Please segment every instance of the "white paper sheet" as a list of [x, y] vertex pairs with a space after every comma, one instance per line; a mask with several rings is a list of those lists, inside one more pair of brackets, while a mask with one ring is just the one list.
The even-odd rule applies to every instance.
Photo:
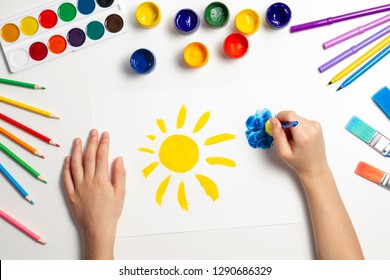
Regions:
[[[127, 193], [123, 212], [118, 225], [117, 236], [129, 236], [205, 230], [301, 222], [305, 208], [299, 184], [293, 174], [276, 155], [275, 149], [263, 150], [254, 150], [247, 143], [245, 136], [245, 121], [251, 115], [264, 103], [271, 101], [253, 90], [249, 84], [244, 89], [242, 85], [228, 85], [223, 87], [213, 88], [197, 88], [167, 91], [114, 94], [105, 96], [96, 96], [91, 98], [92, 125], [100, 131], [107, 130], [111, 134], [110, 159], [123, 155], [127, 172]], [[183, 173], [174, 172], [162, 164], [159, 155], [159, 149], [164, 140], [174, 134], [184, 135], [192, 139], [198, 146], [199, 160], [191, 170]], [[213, 180], [218, 187], [219, 197], [214, 201], [208, 196], [194, 175], [203, 174]], [[204, 141], [208, 138], [223, 133], [236, 134], [236, 139], [205, 146]], [[207, 164], [206, 158], [215, 156], [228, 158], [236, 162], [236, 167]], [[157, 204], [155, 199], [158, 186], [169, 174], [171, 178], [161, 204]], [[189, 211], [184, 211], [179, 205], [177, 196], [180, 182], [184, 182]], [[193, 127], [204, 112], [210, 112], [210, 117], [205, 126], [198, 133], [193, 133]], [[178, 129], [176, 125], [179, 111], [183, 104], [186, 108], [186, 118], [182, 128]], [[159, 163], [146, 179], [143, 175], [142, 170], [152, 162]], [[167, 132], [163, 134], [156, 123], [156, 119], [164, 120]], [[139, 151], [141, 147], [149, 148], [156, 153], [152, 154]], [[155, 135], [157, 140], [151, 141], [147, 135]]]

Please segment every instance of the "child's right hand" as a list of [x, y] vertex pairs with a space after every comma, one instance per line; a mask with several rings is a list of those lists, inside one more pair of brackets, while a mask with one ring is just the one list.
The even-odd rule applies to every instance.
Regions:
[[[290, 167], [294, 169], [297, 174], [300, 178], [312, 178], [319, 177], [324, 171], [328, 171], [329, 169], [326, 156], [324, 139], [323, 136], [321, 126], [318, 122], [308, 120], [299, 116], [294, 111], [282, 111], [277, 116], [277, 118], [271, 118], [270, 122], [272, 127], [274, 142], [279, 155]], [[296, 127], [289, 129], [282, 129], [281, 122], [296, 121], [296, 119], [299, 123]]]

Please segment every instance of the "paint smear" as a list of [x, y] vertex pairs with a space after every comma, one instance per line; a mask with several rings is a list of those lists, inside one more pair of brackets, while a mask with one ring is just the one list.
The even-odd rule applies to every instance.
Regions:
[[157, 119], [156, 122], [159, 128], [162, 133], [166, 133], [167, 132], [164, 120], [160, 119]]
[[229, 167], [236, 167], [236, 163], [232, 160], [227, 158], [221, 157], [208, 157], [205, 161], [211, 165], [223, 165]]
[[207, 195], [214, 201], [219, 197], [217, 185], [208, 177], [203, 175], [197, 174], [195, 176], [196, 178], [204, 189], [206, 194]]
[[147, 135], [146, 137], [153, 141], [156, 140], [156, 136], [154, 135]]
[[178, 191], [177, 198], [180, 206], [183, 210], [188, 211], [188, 203], [186, 198], [184, 182], [182, 181], [179, 186], [178, 189]]
[[225, 141], [231, 140], [236, 138], [236, 136], [235, 135], [226, 133], [227, 134], [222, 134], [216, 135], [207, 139], [206, 140], [204, 144], [205, 145], [211, 145], [219, 143]]
[[142, 152], [145, 152], [150, 154], [154, 154], [156, 152], [154, 150], [147, 148], [139, 148], [138, 150]]
[[196, 133], [202, 129], [205, 125], [210, 117], [210, 112], [205, 112], [199, 119], [196, 124], [193, 130], [193, 133]]
[[179, 112], [177, 120], [177, 128], [179, 129], [183, 127], [186, 117], [186, 108], [183, 104]]
[[147, 178], [156, 167], [158, 166], [159, 162], [154, 162], [152, 163], [143, 169], [142, 172], [145, 178]]
[[162, 205], [162, 199], [165, 193], [171, 177], [171, 175], [169, 175], [161, 182], [157, 190], [156, 195], [156, 203], [160, 205]]

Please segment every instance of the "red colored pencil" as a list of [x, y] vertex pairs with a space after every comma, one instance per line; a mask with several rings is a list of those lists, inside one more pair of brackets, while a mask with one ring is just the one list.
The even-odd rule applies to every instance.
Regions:
[[43, 141], [55, 146], [60, 147], [58, 143], [57, 143], [51, 139], [26, 126], [7, 116], [1, 113], [0, 114], [0, 119], [2, 119], [7, 122], [17, 127], [34, 136], [42, 140]]

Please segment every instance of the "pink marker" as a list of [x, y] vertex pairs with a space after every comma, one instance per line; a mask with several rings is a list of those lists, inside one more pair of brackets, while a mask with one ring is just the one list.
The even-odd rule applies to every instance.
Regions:
[[366, 31], [376, 27], [389, 21], [390, 21], [390, 14], [389, 14], [367, 24], [356, 28], [330, 40], [324, 43], [323, 46], [326, 50], [327, 49], [340, 43], [353, 37], [363, 33]]

